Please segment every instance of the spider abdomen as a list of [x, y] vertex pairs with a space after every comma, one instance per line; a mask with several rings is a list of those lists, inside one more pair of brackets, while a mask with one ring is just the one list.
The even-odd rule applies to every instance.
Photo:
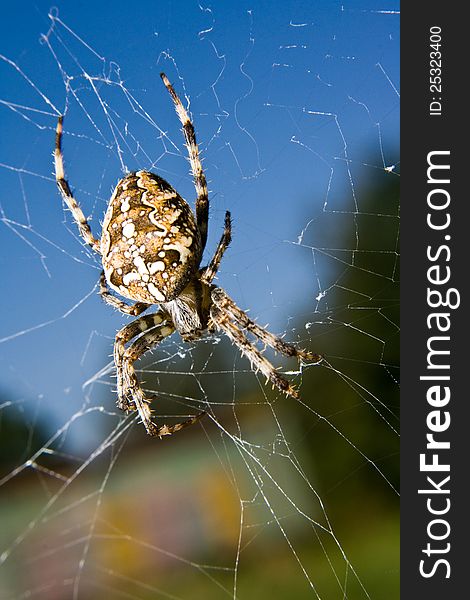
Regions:
[[202, 249], [200, 237], [194, 216], [188, 204], [165, 180], [148, 171], [140, 171], [126, 175], [118, 184], [108, 206], [103, 225], [101, 243], [102, 262], [106, 278], [111, 288], [123, 296], [132, 300], [151, 304], [171, 301], [179, 295], [199, 267]]

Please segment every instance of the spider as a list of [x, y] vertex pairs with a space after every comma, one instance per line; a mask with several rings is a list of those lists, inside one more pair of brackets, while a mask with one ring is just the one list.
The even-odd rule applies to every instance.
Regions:
[[[154, 397], [145, 394], [137, 378], [134, 363], [145, 353], [177, 330], [184, 341], [196, 340], [206, 333], [223, 332], [251, 362], [252, 368], [262, 373], [274, 386], [291, 397], [298, 398], [298, 391], [273, 366], [247, 337], [247, 332], [266, 347], [303, 362], [320, 363], [322, 356], [299, 349], [263, 329], [247, 316], [223, 290], [212, 283], [224, 254], [231, 241], [231, 214], [226, 211], [224, 230], [215, 252], [207, 266], [200, 267], [207, 238], [209, 208], [208, 189], [200, 158], [194, 127], [180, 99], [165, 74], [161, 73], [161, 78], [172, 99], [182, 127], [197, 195], [194, 215], [189, 205], [170, 184], [156, 174], [143, 170], [129, 173], [118, 182], [109, 202], [102, 227], [101, 241], [95, 238], [84, 214], [73, 195], [65, 175], [62, 148], [63, 116], [59, 116], [56, 131], [54, 158], [56, 182], [61, 195], [77, 224], [81, 237], [101, 257], [102, 267], [99, 293], [105, 302], [123, 313], [137, 317], [152, 305], [159, 304], [159, 311], [139, 317], [122, 328], [116, 335], [114, 346], [114, 361], [117, 374], [117, 407], [125, 412], [137, 411], [148, 435], [161, 437], [172, 434], [198, 421], [206, 412], [201, 412], [185, 421], [172, 425], [158, 425], [153, 422], [150, 402]], [[111, 290], [134, 303], [130, 305], [112, 294]]]

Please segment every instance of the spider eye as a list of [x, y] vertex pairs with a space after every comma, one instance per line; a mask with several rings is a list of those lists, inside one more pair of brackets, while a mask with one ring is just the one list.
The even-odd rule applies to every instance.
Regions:
[[101, 243], [102, 260], [106, 278], [110, 286], [121, 295], [135, 301], [151, 304], [170, 301], [178, 296], [198, 269], [202, 252], [200, 235], [192, 211], [184, 199], [163, 179], [147, 171], [140, 171], [128, 175], [119, 182], [110, 201], [104, 220]]

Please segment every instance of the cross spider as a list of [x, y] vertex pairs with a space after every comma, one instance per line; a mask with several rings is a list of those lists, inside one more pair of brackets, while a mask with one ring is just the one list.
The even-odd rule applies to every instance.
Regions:
[[[134, 320], [117, 333], [114, 346], [114, 360], [117, 373], [117, 406], [124, 411], [137, 410], [148, 435], [156, 436], [170, 435], [198, 421], [204, 412], [178, 424], [158, 426], [152, 421], [152, 412], [149, 405], [152, 398], [145, 395], [135, 373], [134, 362], [176, 330], [184, 340], [196, 340], [205, 332], [219, 330], [227, 335], [230, 339], [250, 361], [253, 368], [260, 371], [275, 386], [287, 395], [297, 398], [299, 393], [273, 366], [247, 337], [246, 332], [252, 334], [256, 340], [280, 353], [304, 361], [318, 363], [323, 359], [320, 355], [298, 349], [260, 327], [247, 316], [222, 289], [212, 284], [223, 255], [231, 240], [231, 215], [226, 211], [224, 231], [209, 265], [199, 268], [207, 238], [209, 203], [207, 185], [201, 162], [193, 124], [174, 89], [165, 74], [161, 72], [161, 78], [172, 99], [182, 127], [197, 195], [195, 216], [186, 201], [161, 177], [144, 170], [129, 173], [119, 181], [110, 200], [103, 222], [101, 240], [95, 238], [81, 208], [75, 200], [65, 176], [62, 149], [63, 116], [58, 117], [54, 157], [56, 182], [61, 195], [78, 226], [81, 237], [101, 258], [103, 269], [100, 279], [100, 293], [104, 301], [125, 314], [138, 316], [152, 305], [159, 304], [160, 310]], [[113, 295], [109, 288], [135, 303], [130, 305]], [[126, 349], [126, 344], [136, 338]]]

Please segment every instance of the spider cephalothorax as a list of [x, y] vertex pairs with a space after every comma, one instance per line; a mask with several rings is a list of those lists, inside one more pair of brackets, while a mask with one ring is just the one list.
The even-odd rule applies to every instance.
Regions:
[[[63, 117], [59, 117], [56, 131], [55, 168], [57, 185], [78, 226], [82, 237], [101, 257], [103, 269], [100, 280], [100, 293], [104, 301], [126, 314], [137, 316], [156, 303], [161, 306], [157, 312], [142, 316], [125, 326], [117, 333], [114, 348], [114, 358], [117, 374], [117, 406], [124, 411], [137, 410], [148, 434], [160, 437], [171, 434], [197, 421], [205, 412], [173, 426], [157, 426], [152, 420], [149, 404], [152, 398], [146, 397], [137, 379], [133, 363], [176, 329], [185, 340], [197, 340], [204, 332], [218, 330], [226, 334], [248, 358], [255, 369], [261, 371], [272, 384], [288, 395], [298, 398], [298, 392], [272, 365], [248, 338], [245, 332], [250, 333], [256, 340], [282, 354], [318, 364], [321, 360], [320, 355], [298, 349], [260, 327], [245, 314], [223, 290], [212, 284], [223, 255], [231, 240], [231, 213], [226, 213], [224, 231], [212, 259], [206, 267], [199, 268], [207, 237], [208, 213], [208, 192], [192, 122], [167, 77], [162, 72], [161, 77], [172, 98], [182, 125], [197, 194], [195, 216], [185, 200], [162, 178], [148, 171], [131, 172], [119, 181], [110, 200], [103, 223], [101, 241], [95, 238], [83, 213], [73, 196], [65, 176], [61, 146]], [[109, 288], [135, 303], [130, 305], [112, 294]]]

